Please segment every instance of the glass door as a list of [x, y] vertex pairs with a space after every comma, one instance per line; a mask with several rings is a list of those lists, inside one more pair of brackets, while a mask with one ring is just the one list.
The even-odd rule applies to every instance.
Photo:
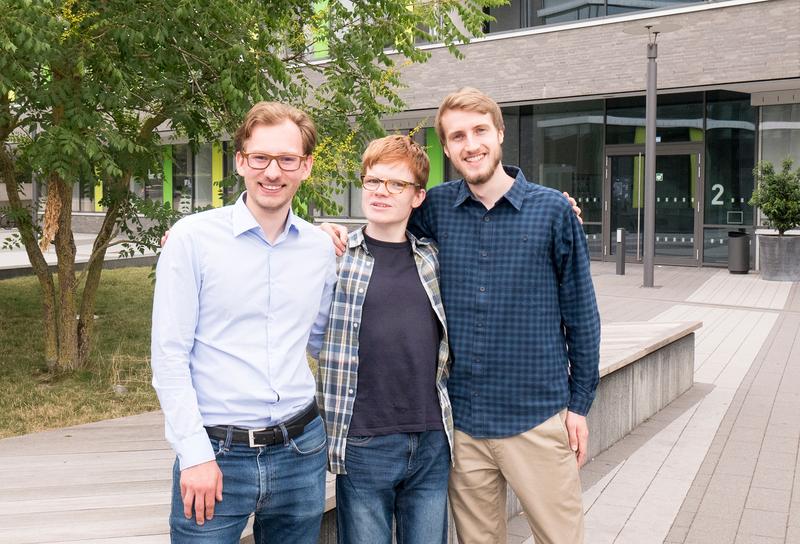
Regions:
[[[656, 159], [655, 261], [666, 264], [699, 264], [699, 245], [697, 232], [699, 204], [697, 200], [701, 183], [701, 152], [677, 152], [663, 153], [659, 152]], [[623, 227], [626, 232], [625, 254], [628, 262], [639, 262], [643, 261], [644, 245], [644, 215], [645, 157], [643, 152], [607, 156], [607, 216], [610, 229], [607, 237], [610, 256], [616, 254], [616, 230]]]

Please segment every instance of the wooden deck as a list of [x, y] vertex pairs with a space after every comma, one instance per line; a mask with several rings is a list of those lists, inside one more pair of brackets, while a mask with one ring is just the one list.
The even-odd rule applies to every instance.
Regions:
[[[5, 514], [0, 525], [0, 541], [16, 544], [80, 542], [84, 543], [143, 544], [169, 542], [167, 525], [171, 471], [174, 455], [163, 437], [163, 421], [159, 412], [0, 440], [0, 510]], [[677, 321], [704, 321], [704, 332], [697, 345], [698, 360], [705, 360], [706, 369], [698, 368], [698, 375], [718, 376], [733, 371], [736, 361], [727, 351], [743, 345], [749, 334], [771, 328], [777, 308], [800, 311], [800, 291], [797, 284], [789, 291], [777, 283], [746, 276], [746, 281], [728, 282], [727, 272], [710, 269], [658, 268], [656, 272], [656, 289], [640, 289], [641, 267], [628, 266], [628, 276], [614, 276], [612, 264], [593, 263], [593, 273], [605, 329], [603, 358], [615, 350], [618, 359], [624, 351], [635, 353], [644, 333], [635, 329], [639, 324], [607, 326], [614, 323], [655, 319], [649, 326], [662, 326], [664, 333]], [[733, 347], [726, 345], [726, 339], [739, 340]], [[745, 310], [745, 304], [761, 310], [757, 312]], [[726, 281], [724, 289], [714, 286]]]

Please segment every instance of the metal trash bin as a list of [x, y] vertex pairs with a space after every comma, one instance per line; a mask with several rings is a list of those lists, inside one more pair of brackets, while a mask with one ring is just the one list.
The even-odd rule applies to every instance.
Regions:
[[728, 234], [728, 268], [730, 273], [735, 274], [747, 274], [750, 269], [750, 235], [744, 232], [738, 231], [730, 231]]

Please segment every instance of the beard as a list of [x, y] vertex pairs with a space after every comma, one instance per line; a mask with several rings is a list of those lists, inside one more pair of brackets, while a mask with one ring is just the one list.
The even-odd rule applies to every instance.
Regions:
[[469, 176], [465, 174], [463, 179], [470, 185], [474, 185], [476, 186], [484, 184], [491, 179], [502, 159], [502, 148], [498, 148], [497, 154], [491, 162], [487, 169], [481, 172], [478, 172]]

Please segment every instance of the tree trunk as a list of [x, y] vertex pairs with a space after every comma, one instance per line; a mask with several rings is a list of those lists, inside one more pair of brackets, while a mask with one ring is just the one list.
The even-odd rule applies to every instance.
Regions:
[[[96, 295], [100, 282], [103, 264], [108, 245], [114, 233], [116, 222], [127, 200], [120, 197], [112, 199], [112, 203], [108, 209], [104, 218], [103, 223], [95, 239], [91, 257], [86, 266], [86, 278], [83, 290], [78, 325], [78, 359], [82, 367], [87, 365], [91, 349], [94, 324], [94, 312], [96, 304]], [[131, 175], [127, 175], [114, 183], [117, 191], [123, 191], [127, 188]]]
[[79, 369], [78, 348], [78, 333], [76, 309], [76, 288], [75, 261], [76, 249], [71, 228], [72, 195], [71, 188], [59, 175], [54, 173], [50, 178], [48, 191], [55, 191], [60, 203], [60, 208], [58, 218], [58, 228], [55, 238], [55, 247], [58, 260], [59, 306], [58, 311], [59, 331], [59, 350], [57, 364], [60, 370], [75, 370]]
[[56, 311], [56, 299], [54, 282], [47, 263], [38, 245], [29, 212], [23, 205], [19, 196], [14, 161], [4, 146], [0, 146], [0, 173], [5, 183], [10, 206], [16, 217], [20, 218], [17, 222], [17, 227], [30, 262], [42, 290], [42, 302], [44, 333], [44, 358], [48, 368], [52, 369], [57, 365], [58, 349], [58, 321]]

